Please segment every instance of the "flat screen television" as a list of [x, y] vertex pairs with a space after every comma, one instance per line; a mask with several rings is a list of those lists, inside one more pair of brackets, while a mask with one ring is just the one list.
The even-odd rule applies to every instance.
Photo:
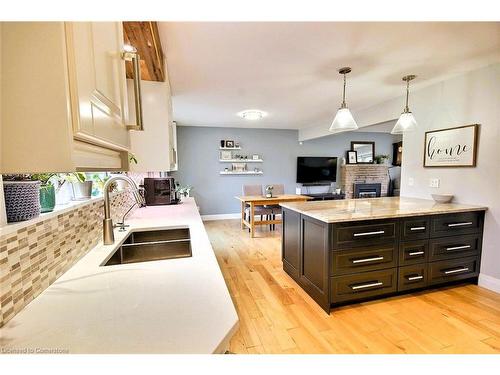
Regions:
[[337, 163], [337, 157], [297, 157], [297, 183], [310, 183], [308, 184], [334, 182], [336, 181]]

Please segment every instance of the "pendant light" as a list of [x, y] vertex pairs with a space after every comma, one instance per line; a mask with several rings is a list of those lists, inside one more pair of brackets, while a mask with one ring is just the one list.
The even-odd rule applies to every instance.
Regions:
[[346, 79], [346, 74], [351, 72], [351, 67], [344, 67], [339, 69], [339, 73], [344, 76], [343, 91], [342, 103], [329, 129], [330, 132], [334, 133], [338, 133], [348, 131], [352, 131], [358, 129], [358, 127], [345, 101]]
[[407, 75], [401, 79], [406, 82], [406, 103], [405, 107], [396, 124], [392, 130], [390, 134], [401, 134], [414, 131], [417, 127], [417, 123], [412, 113], [409, 109], [408, 103], [409, 95], [409, 85], [410, 81], [416, 78], [416, 75]]

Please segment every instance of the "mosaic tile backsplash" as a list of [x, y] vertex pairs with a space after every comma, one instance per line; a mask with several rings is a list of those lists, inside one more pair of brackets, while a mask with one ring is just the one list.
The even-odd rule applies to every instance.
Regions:
[[[101, 199], [49, 218], [30, 225], [25, 226], [12, 233], [0, 236], [0, 328], [13, 317], [74, 264], [100, 241], [102, 236], [103, 200]], [[111, 198], [112, 216], [115, 223], [132, 205], [134, 201], [129, 192], [119, 192]]]

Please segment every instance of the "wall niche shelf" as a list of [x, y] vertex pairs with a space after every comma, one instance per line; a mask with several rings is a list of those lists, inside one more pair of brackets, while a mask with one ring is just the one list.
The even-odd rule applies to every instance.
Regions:
[[241, 150], [241, 147], [220, 147], [219, 145], [219, 149], [222, 150]]
[[259, 172], [251, 171], [242, 171], [238, 172], [234, 171], [220, 171], [220, 175], [262, 175], [263, 173], [263, 171], [257, 171]]
[[240, 163], [262, 163], [263, 161], [263, 159], [219, 159], [219, 162], [226, 162], [235, 163], [233, 162]]

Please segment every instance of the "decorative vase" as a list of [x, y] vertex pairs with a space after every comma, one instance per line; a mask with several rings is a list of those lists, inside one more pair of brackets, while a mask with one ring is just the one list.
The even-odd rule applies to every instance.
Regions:
[[42, 213], [49, 212], [53, 211], [56, 202], [55, 189], [53, 185], [42, 185], [40, 188], [40, 201], [41, 211]]
[[71, 185], [69, 182], [65, 182], [58, 189], [57, 188], [55, 193], [56, 201], [56, 205], [65, 205], [69, 203], [71, 201], [73, 193]]
[[39, 216], [40, 212], [40, 181], [4, 181], [3, 184], [7, 218], [7, 222], [15, 222], [29, 220]]
[[90, 199], [92, 194], [92, 181], [86, 181], [84, 182], [73, 182], [72, 184], [73, 196], [73, 200], [83, 200]]

